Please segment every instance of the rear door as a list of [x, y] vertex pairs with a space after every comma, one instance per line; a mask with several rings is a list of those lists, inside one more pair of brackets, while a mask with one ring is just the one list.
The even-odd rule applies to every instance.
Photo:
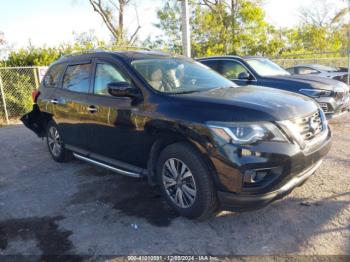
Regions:
[[66, 66], [63, 62], [60, 64], [55, 64], [50, 67], [42, 81], [39, 88], [39, 92], [35, 90], [35, 97], [33, 97], [34, 103], [33, 110], [22, 117], [21, 120], [24, 124], [27, 127], [35, 133], [40, 137], [46, 136], [46, 128], [44, 114], [43, 116], [42, 112], [52, 114], [53, 110], [51, 100], [52, 95], [59, 86], [60, 82]]
[[82, 153], [86, 152], [87, 144], [87, 134], [88, 130], [84, 121], [84, 117], [88, 112], [88, 104], [87, 100], [90, 87], [92, 65], [91, 61], [83, 61], [78, 63], [68, 64], [62, 79], [61, 88], [56, 89], [52, 95], [50, 101], [53, 106], [53, 113], [55, 122], [57, 123], [63, 139], [68, 148]]

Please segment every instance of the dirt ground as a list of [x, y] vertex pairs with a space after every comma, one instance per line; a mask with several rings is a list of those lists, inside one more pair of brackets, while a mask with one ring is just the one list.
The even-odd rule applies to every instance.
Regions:
[[350, 113], [348, 115], [332, 122], [333, 144], [331, 151], [315, 175], [285, 198], [261, 210], [243, 213], [222, 212], [212, 219], [204, 222], [198, 222], [179, 217], [161, 200], [159, 192], [148, 186], [146, 181], [124, 177], [76, 160], [63, 164], [54, 162], [47, 151], [45, 143], [24, 127], [20, 125], [0, 128], [0, 255], [65, 255], [69, 254], [94, 257], [102, 255], [140, 255], [155, 254], [160, 255], [183, 254], [214, 255], [350, 255], [350, 143]]

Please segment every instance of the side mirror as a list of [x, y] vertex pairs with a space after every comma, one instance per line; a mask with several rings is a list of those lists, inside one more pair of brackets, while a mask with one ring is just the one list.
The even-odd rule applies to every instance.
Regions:
[[252, 80], [251, 75], [247, 72], [242, 72], [238, 75], [238, 79], [243, 80]]
[[112, 82], [107, 85], [109, 94], [113, 96], [120, 97], [126, 97], [135, 98], [139, 96], [140, 94], [138, 90], [127, 82]]

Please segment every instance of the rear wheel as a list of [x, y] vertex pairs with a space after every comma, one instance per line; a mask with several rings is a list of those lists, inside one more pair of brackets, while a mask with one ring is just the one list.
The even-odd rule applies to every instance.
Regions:
[[216, 191], [215, 191], [209, 168], [203, 160], [201, 155], [190, 145], [185, 143], [176, 143], [165, 148], [161, 153], [158, 163], [157, 171], [162, 193], [168, 204], [183, 216], [191, 218], [204, 219], [212, 215], [216, 209], [217, 205]]
[[64, 162], [69, 160], [73, 157], [72, 156], [71, 152], [66, 149], [57, 125], [52, 121], [50, 121], [47, 126], [47, 131], [46, 138], [49, 151], [55, 161], [60, 162]]

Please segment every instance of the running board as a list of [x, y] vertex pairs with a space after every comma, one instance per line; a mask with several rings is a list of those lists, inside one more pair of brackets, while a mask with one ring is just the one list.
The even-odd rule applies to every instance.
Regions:
[[120, 169], [97, 161], [80, 155], [75, 153], [73, 153], [74, 156], [79, 159], [95, 165], [109, 170], [113, 171], [122, 175], [124, 175], [136, 178], [141, 178], [142, 176], [142, 174], [132, 172]]

